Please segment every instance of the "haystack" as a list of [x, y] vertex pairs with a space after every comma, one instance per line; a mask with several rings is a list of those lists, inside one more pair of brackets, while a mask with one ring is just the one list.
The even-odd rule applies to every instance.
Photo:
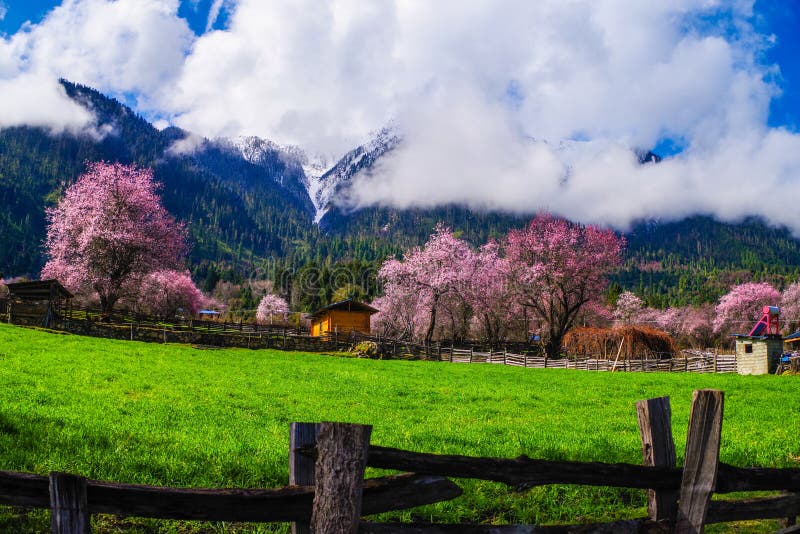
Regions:
[[656, 359], [672, 357], [676, 351], [672, 338], [668, 333], [651, 327], [639, 325], [627, 325], [608, 329], [604, 328], [585, 327], [575, 328], [569, 331], [565, 336], [563, 342], [563, 351], [572, 356], [585, 356], [597, 358], [615, 358], [621, 346], [620, 359]]

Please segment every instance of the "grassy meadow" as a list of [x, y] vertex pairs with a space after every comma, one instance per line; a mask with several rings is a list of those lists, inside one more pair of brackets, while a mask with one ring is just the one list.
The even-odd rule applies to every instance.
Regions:
[[[288, 426], [290, 422], [331, 420], [372, 424], [374, 444], [427, 452], [509, 457], [525, 454], [534, 458], [641, 463], [641, 456], [634, 402], [641, 399], [669, 394], [672, 403], [674, 435], [681, 464], [692, 391], [698, 388], [719, 388], [726, 392], [721, 461], [741, 466], [800, 466], [800, 379], [792, 377], [642, 373], [608, 373], [414, 361], [378, 361], [266, 350], [204, 350], [178, 345], [160, 345], [97, 339], [43, 332], [0, 324], [0, 469], [41, 473], [58, 470], [119, 482], [195, 487], [275, 487], [288, 483]], [[459, 499], [382, 518], [432, 520], [442, 522], [537, 523], [598, 521], [646, 515], [643, 491], [554, 485], [516, 493], [499, 484], [459, 480], [466, 493]], [[109, 519], [94, 518], [96, 531], [189, 532], [284, 531], [287, 525], [249, 526]], [[48, 527], [48, 514], [0, 507], [0, 531], [43, 531]]]

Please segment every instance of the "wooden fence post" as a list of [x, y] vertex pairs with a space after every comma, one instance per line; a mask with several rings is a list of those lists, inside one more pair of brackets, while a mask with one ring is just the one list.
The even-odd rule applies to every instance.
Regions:
[[311, 524], [312, 532], [330, 534], [356, 534], [359, 528], [362, 504], [362, 495], [365, 469], [368, 455], [372, 426], [338, 423], [325, 423], [320, 423], [317, 447], [318, 454], [315, 469], [315, 491]]
[[[787, 530], [792, 527], [797, 528], [796, 532], [800, 532], [800, 528], [797, 527], [797, 516], [790, 516], [779, 520], [779, 524], [781, 528]], [[797, 495], [796, 493], [784, 491], [783, 494], [786, 495]]]
[[87, 480], [83, 477], [62, 473], [52, 472], [49, 477], [50, 504], [51, 510], [51, 534], [86, 534], [91, 532], [90, 517], [87, 501]]
[[693, 395], [693, 399], [687, 436], [685, 459], [680, 492], [678, 513], [675, 532], [679, 534], [688, 533], [701, 533], [703, 529], [709, 503], [715, 488], [718, 468], [723, 409], [724, 393], [718, 390], [696, 390]]
[[[304, 454], [303, 449], [311, 450], [316, 447], [319, 429], [317, 423], [304, 423], [292, 422], [290, 426], [289, 469], [289, 485], [313, 486], [315, 482], [315, 460], [313, 455]], [[297, 523], [292, 523], [292, 534], [311, 534], [310, 523]]]
[[[643, 460], [644, 465], [651, 466], [675, 468], [676, 464], [676, 456], [671, 428], [671, 413], [669, 397], [653, 398], [636, 402], [637, 415], [642, 444]], [[678, 492], [667, 490], [648, 490], [648, 511], [651, 519], [655, 521], [667, 520], [674, 521], [676, 517]]]

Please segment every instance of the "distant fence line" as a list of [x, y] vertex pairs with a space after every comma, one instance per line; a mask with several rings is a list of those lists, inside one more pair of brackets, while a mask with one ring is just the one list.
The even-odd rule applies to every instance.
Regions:
[[[0, 504], [50, 509], [52, 534], [84, 534], [90, 531], [91, 515], [98, 513], [166, 519], [247, 522], [293, 522], [294, 533], [350, 533], [354, 532], [435, 534], [445, 532], [487, 533], [653, 532], [698, 533], [709, 523], [762, 519], [781, 519], [791, 533], [800, 509], [800, 468], [741, 468], [719, 463], [724, 394], [717, 390], [696, 390], [693, 395], [683, 466], [678, 468], [668, 396], [636, 402], [644, 465], [594, 462], [554, 461], [526, 458], [487, 458], [414, 452], [371, 445], [371, 426], [340, 423], [291, 423], [289, 431], [289, 486], [272, 489], [204, 489], [158, 487], [94, 481], [73, 474], [51, 473], [48, 477], [26, 473], [0, 471]], [[447, 477], [496, 481], [518, 489], [554, 484], [569, 484], [648, 489], [648, 517], [602, 524], [573, 526], [491, 525], [382, 524], [363, 522], [361, 516], [415, 507], [458, 498], [464, 491]], [[713, 494], [744, 491], [786, 491], [786, 495], [726, 501], [712, 501]], [[405, 474], [364, 480], [365, 467], [409, 472]]]
[[[735, 373], [737, 369], [735, 355], [722, 355], [709, 351], [682, 351], [682, 357], [674, 358], [659, 354], [650, 354], [641, 358], [595, 358], [585, 355], [551, 358], [544, 356], [538, 346], [515, 342], [503, 343], [500, 348], [476, 345], [466, 346], [448, 342], [438, 342], [428, 345], [378, 336], [370, 336], [355, 332], [342, 333], [336, 332], [317, 337], [311, 337], [307, 331], [286, 325], [192, 319], [178, 323], [161, 322], [154, 318], [130, 313], [118, 313], [110, 317], [103, 317], [96, 310], [75, 308], [64, 314], [55, 325], [56, 329], [77, 334], [104, 338], [161, 343], [189, 344], [204, 347], [270, 349], [310, 352], [334, 352], [348, 350], [358, 343], [368, 341], [376, 344], [378, 357], [390, 359], [423, 359], [456, 363], [488, 363], [530, 368], [570, 369], [592, 371], [656, 372]], [[15, 323], [36, 324], [35, 318], [17, 314], [14, 318]]]
[[509, 353], [505, 351], [480, 352], [473, 349], [448, 349], [443, 350], [448, 360], [454, 363], [479, 363], [502, 364], [530, 368], [572, 369], [590, 371], [657, 372], [734, 373], [738, 371], [735, 354], [717, 354], [713, 352], [703, 353], [699, 351], [682, 351], [682, 358], [642, 359], [603, 359], [584, 357], [548, 358], [547, 356]]

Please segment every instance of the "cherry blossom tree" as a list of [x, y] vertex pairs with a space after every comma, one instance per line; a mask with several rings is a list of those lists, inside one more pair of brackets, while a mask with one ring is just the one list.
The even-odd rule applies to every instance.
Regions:
[[188, 271], [161, 270], [150, 273], [144, 277], [139, 289], [138, 308], [146, 314], [172, 319], [181, 313], [192, 316], [196, 314], [205, 304], [207, 299], [193, 282]]
[[715, 309], [716, 315], [714, 322], [714, 332], [719, 333], [725, 333], [735, 331], [746, 333], [761, 316], [763, 306], [769, 305], [774, 306], [779, 304], [781, 300], [781, 293], [768, 283], [755, 283], [751, 282], [733, 286], [729, 292], [721, 298]]
[[643, 301], [630, 291], [624, 291], [619, 296], [617, 300], [613, 315], [615, 319], [624, 324], [633, 324], [639, 322], [642, 318], [643, 312], [645, 308]]
[[782, 320], [789, 330], [793, 332], [797, 330], [800, 325], [800, 282], [795, 282], [787, 287], [783, 292], [781, 296], [781, 316]]
[[517, 322], [522, 315], [521, 308], [514, 297], [512, 284], [510, 283], [511, 263], [500, 254], [500, 247], [496, 242], [490, 242], [483, 246], [472, 257], [473, 266], [468, 269], [469, 279], [465, 293], [466, 299], [474, 313], [472, 320], [472, 331], [491, 343], [495, 343], [507, 337], [509, 328]]
[[139, 285], [147, 274], [167, 269], [180, 269], [187, 249], [185, 228], [165, 210], [157, 194], [157, 185], [153, 180], [152, 170], [114, 163], [95, 162], [67, 189], [57, 206], [47, 210], [48, 226], [46, 242], [48, 260], [42, 271], [42, 278], [57, 278], [72, 291], [86, 294], [97, 293], [103, 314], [109, 313], [120, 298], [127, 297], [134, 301], [139, 292]]
[[620, 265], [624, 239], [617, 236], [612, 230], [604, 230], [594, 226], [584, 226], [547, 214], [539, 214], [523, 229], [510, 231], [505, 242], [506, 256], [511, 264], [511, 277], [519, 303], [532, 309], [544, 326], [544, 349], [549, 356], [557, 357], [560, 353], [563, 336], [574, 324], [582, 308], [589, 302], [600, 299], [608, 283], [606, 276]]
[[290, 312], [287, 302], [279, 296], [271, 293], [268, 293], [263, 296], [258, 305], [256, 313], [256, 321], [260, 324], [264, 324], [273, 320], [274, 316], [278, 315], [282, 316]]
[[371, 330], [385, 337], [393, 337], [399, 339], [408, 339], [421, 338], [424, 333], [425, 326], [421, 322], [420, 309], [427, 309], [424, 303], [420, 303], [421, 296], [413, 293], [407, 288], [398, 284], [386, 283], [384, 289], [384, 294], [370, 302], [370, 305], [379, 311], [371, 316]]
[[426, 324], [424, 338], [425, 344], [430, 344], [436, 331], [437, 319], [445, 305], [453, 305], [454, 300], [462, 298], [465, 286], [469, 279], [469, 267], [472, 263], [472, 252], [467, 243], [455, 237], [451, 230], [440, 224], [423, 247], [412, 249], [404, 255], [403, 260], [391, 259], [385, 261], [378, 273], [379, 280], [383, 281], [386, 294], [409, 303], [415, 303], [413, 324]]

